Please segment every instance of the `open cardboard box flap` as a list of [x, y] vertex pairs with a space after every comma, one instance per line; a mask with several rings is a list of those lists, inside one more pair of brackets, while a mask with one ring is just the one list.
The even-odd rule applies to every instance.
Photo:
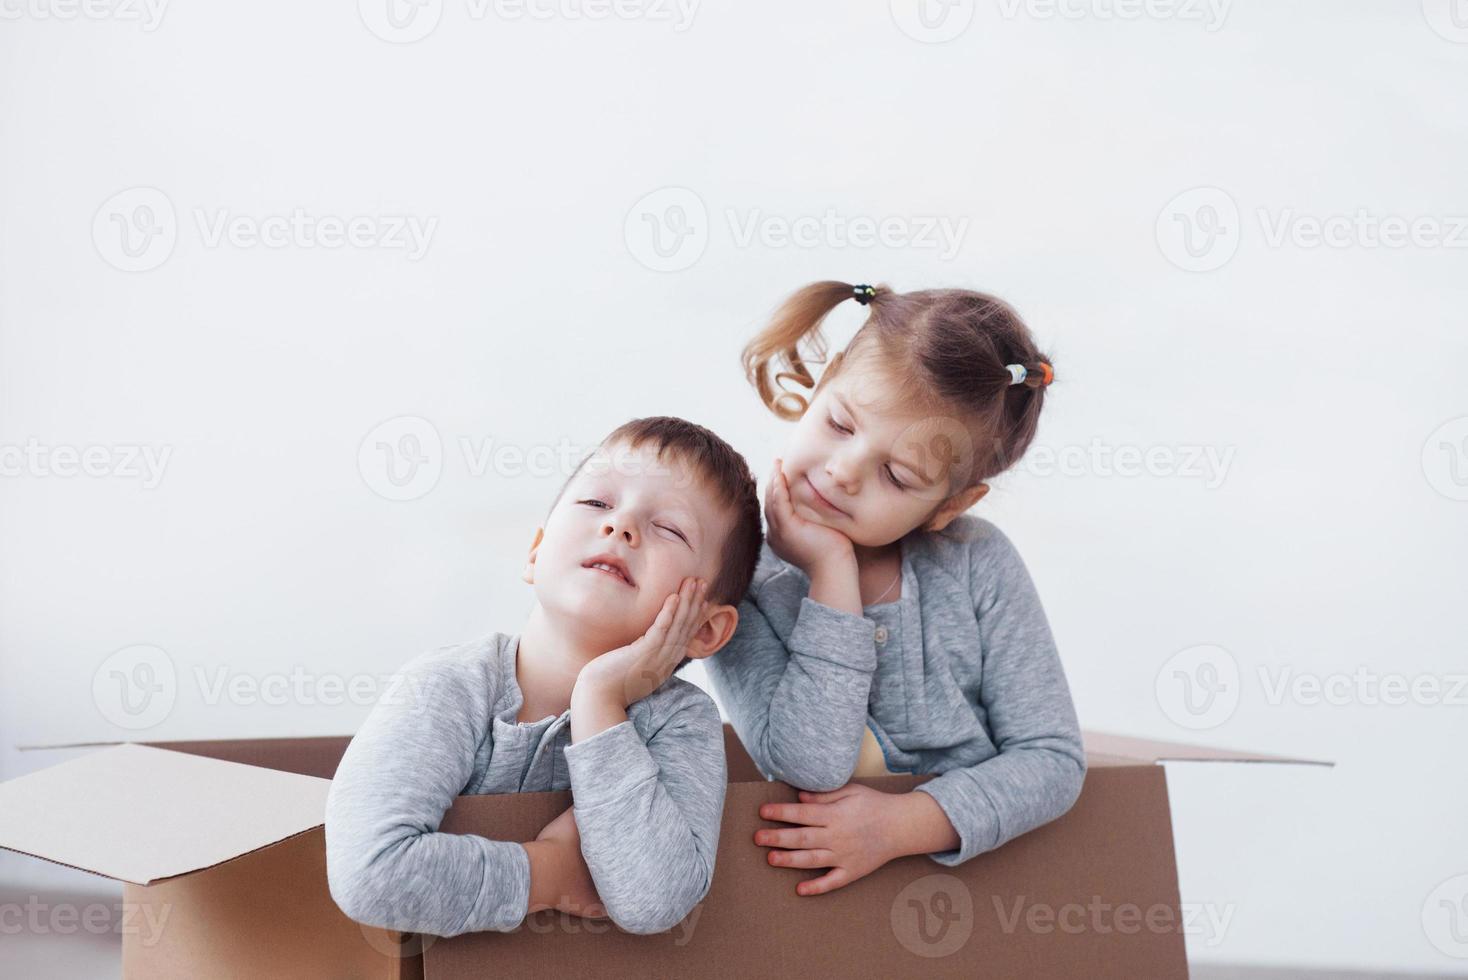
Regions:
[[143, 885], [205, 869], [322, 825], [330, 780], [137, 744], [121, 744], [0, 784], [0, 846], [118, 880]]

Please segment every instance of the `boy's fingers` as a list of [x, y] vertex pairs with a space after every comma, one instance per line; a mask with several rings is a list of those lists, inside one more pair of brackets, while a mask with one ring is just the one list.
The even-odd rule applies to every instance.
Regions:
[[797, 894], [805, 896], [823, 894], [844, 886], [853, 880], [850, 874], [843, 868], [838, 867], [817, 878], [799, 883], [797, 887]]

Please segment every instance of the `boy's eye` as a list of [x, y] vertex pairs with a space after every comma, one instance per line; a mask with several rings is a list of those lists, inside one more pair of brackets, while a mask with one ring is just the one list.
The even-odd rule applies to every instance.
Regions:
[[[662, 529], [668, 531], [676, 536], [686, 544], [689, 544], [687, 537], [680, 531], [673, 527], [665, 525], [654, 525]], [[606, 508], [609, 506], [605, 502], [598, 499], [590, 498], [576, 501], [579, 504], [584, 504], [596, 506], [600, 508]]]
[[895, 474], [889, 465], [884, 467], [884, 471], [893, 485], [902, 490], [906, 490], [907, 489], [906, 485], [896, 478]]
[[828, 415], [827, 421], [830, 428], [843, 434], [851, 434], [851, 431], [845, 427], [838, 424], [833, 417]]

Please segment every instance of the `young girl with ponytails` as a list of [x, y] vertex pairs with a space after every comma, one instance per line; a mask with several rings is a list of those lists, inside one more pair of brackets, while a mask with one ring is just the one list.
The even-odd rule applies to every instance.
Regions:
[[[765, 804], [760, 817], [797, 826], [756, 832], [772, 866], [827, 870], [798, 884], [798, 895], [816, 895], [844, 886], [902, 855], [927, 854], [940, 864], [954, 866], [1064, 814], [1080, 793], [1086, 766], [1075, 710], [1046, 617], [1022, 558], [997, 526], [965, 512], [985, 496], [989, 481], [1019, 459], [1033, 439], [1053, 369], [1014, 310], [994, 296], [954, 289], [908, 292], [826, 280], [796, 291], [743, 352], [746, 372], [768, 409], [797, 424], [767, 486], [767, 540], [733, 637], [722, 654], [704, 662], [741, 741], [765, 774], [801, 789], [799, 804]], [[827, 351], [820, 324], [831, 310], [850, 298], [868, 307], [866, 322], [815, 382], [799, 349], [804, 344], [819, 364]], [[886, 793], [850, 782], [853, 775], [936, 774], [910, 793]], [[782, 388], [786, 379], [810, 391], [810, 397]]]

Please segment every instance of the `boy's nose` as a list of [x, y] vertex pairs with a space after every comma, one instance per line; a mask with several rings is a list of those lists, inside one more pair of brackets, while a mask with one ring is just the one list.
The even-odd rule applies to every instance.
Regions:
[[602, 529], [602, 534], [614, 536], [620, 535], [630, 546], [636, 546], [637, 542], [636, 529], [630, 524], [624, 526], [612, 521], [604, 522]]

